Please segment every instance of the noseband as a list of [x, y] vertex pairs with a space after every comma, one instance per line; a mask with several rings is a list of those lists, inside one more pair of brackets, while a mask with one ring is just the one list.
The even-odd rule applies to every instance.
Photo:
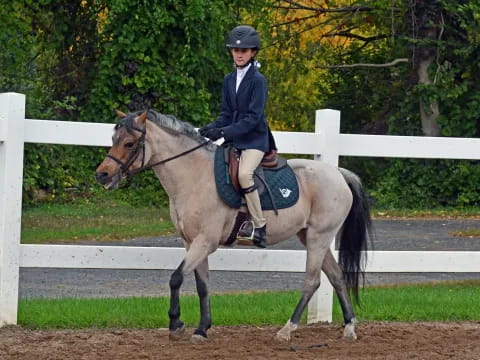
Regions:
[[[206, 141], [194, 147], [176, 155], [170, 157], [154, 163], [145, 167], [145, 145], [146, 129], [141, 129], [136, 127], [132, 127], [132, 129], [141, 133], [140, 137], [137, 141], [133, 150], [130, 154], [129, 158], [124, 162], [117, 158], [109, 154], [106, 155], [106, 157], [110, 158], [120, 165], [120, 172], [122, 176], [126, 176], [128, 178], [142, 171], [150, 169], [155, 166], [160, 165], [185, 155], [198, 149], [204, 146], [210, 142]], [[141, 167], [133, 170], [129, 170], [129, 167], [135, 162], [139, 155], [140, 151], [142, 152], [142, 158]]]

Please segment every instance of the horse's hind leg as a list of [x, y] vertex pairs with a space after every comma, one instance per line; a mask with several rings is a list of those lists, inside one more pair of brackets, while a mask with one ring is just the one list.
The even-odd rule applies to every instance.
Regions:
[[335, 289], [341, 306], [345, 324], [343, 336], [347, 339], [356, 340], [357, 336], [355, 332], [355, 325], [356, 321], [352, 305], [349, 296], [346, 284], [344, 280], [342, 271], [329, 249], [325, 257], [322, 267], [322, 269]]
[[[303, 313], [311, 298], [320, 285], [320, 273], [325, 254], [327, 252], [330, 241], [334, 238], [334, 233], [329, 233], [318, 236], [318, 237], [326, 240], [323, 242], [319, 240], [315, 244], [311, 245], [307, 239], [306, 243], [307, 249], [307, 259], [306, 272], [302, 294], [302, 295], [291, 317], [280, 331], [277, 332], [276, 339], [282, 341], [290, 341], [291, 337], [291, 333], [297, 329], [301, 316]], [[311, 234], [306, 235], [311, 237]]]

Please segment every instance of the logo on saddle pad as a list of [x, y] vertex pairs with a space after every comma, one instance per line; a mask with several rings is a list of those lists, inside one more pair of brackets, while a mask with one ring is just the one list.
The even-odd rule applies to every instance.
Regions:
[[279, 190], [281, 194], [284, 198], [288, 198], [292, 192], [293, 191], [287, 188], [279, 188]]

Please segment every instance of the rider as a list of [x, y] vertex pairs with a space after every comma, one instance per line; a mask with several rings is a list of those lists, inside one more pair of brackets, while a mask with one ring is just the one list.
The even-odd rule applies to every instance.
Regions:
[[253, 180], [253, 173], [261, 162], [264, 154], [276, 148], [264, 112], [267, 96], [267, 86], [265, 77], [257, 69], [257, 63], [254, 58], [260, 49], [260, 38], [255, 29], [250, 26], [242, 25], [234, 28], [229, 34], [226, 45], [233, 59], [236, 70], [224, 77], [222, 89], [222, 100], [221, 113], [217, 120], [199, 129], [201, 135], [214, 141], [223, 137], [241, 151], [238, 179], [243, 191], [247, 206], [254, 225], [253, 240], [255, 245], [262, 248], [266, 248], [266, 220], [263, 215], [259, 195]]

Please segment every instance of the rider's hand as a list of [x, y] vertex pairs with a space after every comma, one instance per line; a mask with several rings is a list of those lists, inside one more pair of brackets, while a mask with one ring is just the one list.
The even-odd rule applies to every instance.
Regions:
[[201, 135], [205, 137], [209, 129], [210, 129], [208, 125], [201, 127], [198, 131], [200, 134]]
[[224, 133], [222, 129], [218, 128], [212, 128], [214, 129], [209, 129], [204, 136], [212, 140], [213, 141], [215, 141], [223, 137], [224, 137]]

